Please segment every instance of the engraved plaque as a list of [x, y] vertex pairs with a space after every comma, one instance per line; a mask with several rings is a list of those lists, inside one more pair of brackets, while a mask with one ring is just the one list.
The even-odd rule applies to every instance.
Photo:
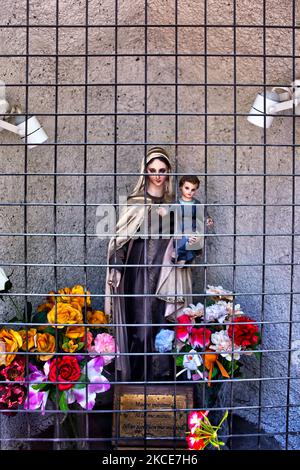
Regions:
[[174, 386], [164, 386], [122, 385], [115, 388], [114, 405], [114, 426], [114, 442], [118, 447], [147, 446], [165, 447], [170, 446], [175, 447], [186, 446], [185, 438], [187, 430], [187, 412], [185, 408], [193, 408], [193, 388], [189, 386], [185, 386], [181, 385], [176, 387], [176, 395], [174, 392]]

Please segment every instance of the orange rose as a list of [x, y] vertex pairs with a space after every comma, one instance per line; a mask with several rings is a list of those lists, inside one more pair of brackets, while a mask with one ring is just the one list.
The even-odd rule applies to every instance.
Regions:
[[[74, 324], [79, 323], [77, 324], [83, 323], [83, 319], [82, 312], [74, 308], [69, 304], [61, 302], [57, 304], [57, 313], [55, 306], [48, 312], [47, 317], [49, 323], [51, 324], [55, 323], [66, 324]], [[60, 326], [57, 326], [57, 328], [64, 328], [64, 325]]]
[[[38, 333], [36, 343], [38, 353], [39, 352], [40, 352], [47, 353], [45, 352], [54, 353], [55, 351], [55, 337], [52, 335], [48, 333]], [[53, 357], [53, 354], [45, 355], [44, 354], [37, 356], [37, 358], [42, 361], [47, 361]]]
[[[18, 332], [11, 329], [7, 330], [4, 327], [0, 332], [0, 343], [2, 344], [2, 348], [3, 350], [5, 346], [5, 352], [11, 352], [9, 353], [17, 352], [22, 346], [22, 338], [20, 334]], [[14, 359], [16, 355], [14, 354], [9, 354], [7, 355], [2, 355], [5, 359], [5, 364], [7, 365], [11, 363]], [[4, 347], [3, 345], [4, 342]]]
[[87, 322], [90, 324], [96, 325], [100, 325], [107, 324], [107, 318], [104, 312], [99, 310], [94, 310], [96, 311], [88, 312], [87, 315]]
[[65, 335], [65, 336], [71, 339], [76, 339], [81, 338], [85, 336], [85, 327], [77, 326], [70, 326], [69, 328], [68, 326]]
[[[37, 329], [31, 328], [28, 330], [19, 330], [18, 332], [20, 335], [22, 339], [23, 344], [22, 345], [22, 350], [26, 351], [30, 351], [34, 349], [36, 345], [35, 342], [35, 336], [37, 332]], [[28, 339], [28, 345], [26, 344], [27, 342], [27, 337]]]

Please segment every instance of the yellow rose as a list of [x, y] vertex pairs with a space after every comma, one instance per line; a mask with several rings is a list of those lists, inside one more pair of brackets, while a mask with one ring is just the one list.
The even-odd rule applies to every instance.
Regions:
[[65, 335], [65, 336], [71, 339], [76, 339], [81, 338], [85, 336], [85, 327], [77, 326], [70, 326], [69, 328], [68, 326]]
[[[51, 324], [55, 323], [66, 324], [74, 324], [79, 323], [77, 324], [83, 323], [83, 319], [82, 312], [74, 308], [70, 305], [66, 303], [58, 303], [56, 307], [57, 307], [57, 315], [56, 312], [55, 306], [48, 312], [47, 317], [49, 323]], [[57, 328], [64, 328], [64, 325], [60, 326], [57, 326]]]
[[66, 352], [72, 353], [76, 351], [78, 348], [78, 344], [72, 339], [67, 342], [69, 343], [65, 343], [62, 345], [62, 349]]
[[88, 312], [87, 315], [87, 323], [95, 325], [100, 325], [107, 324], [107, 318], [104, 312], [99, 310], [94, 310], [96, 311]]
[[71, 297], [68, 295], [71, 294], [71, 289], [67, 287], [63, 288], [58, 290], [58, 294], [60, 294], [61, 295], [57, 297], [57, 302], [61, 302], [70, 303], [71, 301]]
[[[4, 354], [0, 354], [0, 366], [5, 365], [6, 365], [6, 361], [5, 356]], [[5, 344], [1, 339], [0, 344], [0, 353], [4, 353], [6, 350]]]
[[[37, 332], [37, 329], [31, 328], [28, 330], [19, 330], [18, 332], [20, 335], [22, 339], [23, 344], [22, 346], [22, 350], [26, 351], [30, 351], [35, 348], [36, 344], [35, 343], [35, 336]], [[26, 348], [27, 339], [28, 337], [28, 344]]]
[[[22, 338], [20, 334], [18, 332], [11, 329], [7, 330], [4, 327], [0, 332], [0, 342], [5, 344], [5, 352], [11, 352], [9, 353], [17, 352], [22, 346]], [[11, 363], [14, 359], [15, 358], [15, 354], [9, 354], [3, 357], [5, 357], [5, 364], [7, 365]], [[2, 343], [2, 348], [4, 349], [3, 345]]]
[[[55, 351], [55, 337], [52, 335], [48, 333], [38, 333], [36, 343], [38, 353], [39, 352], [40, 352], [47, 353], [45, 352], [54, 353]], [[47, 361], [53, 357], [53, 354], [45, 355], [41, 355], [37, 356], [38, 359], [42, 361]]]
[[79, 285], [75, 285], [71, 290], [71, 294], [86, 295], [88, 296], [84, 297], [71, 297], [71, 304], [76, 303], [83, 307], [86, 305], [88, 306], [91, 304], [90, 293], [90, 292], [86, 290], [86, 292], [83, 287], [84, 286]]

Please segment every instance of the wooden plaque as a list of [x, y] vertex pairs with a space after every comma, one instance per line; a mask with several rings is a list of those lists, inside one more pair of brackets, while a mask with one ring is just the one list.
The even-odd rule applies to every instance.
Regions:
[[141, 385], [120, 385], [115, 387], [114, 400], [113, 434], [114, 438], [113, 440], [117, 448], [126, 446], [127, 448], [134, 447], [168, 447], [172, 448], [177, 447], [186, 447], [185, 439], [187, 430], [187, 411], [173, 411], [177, 409], [193, 408], [193, 387], [184, 385], [176, 386], [176, 396], [174, 393], [174, 386], [158, 385], [147, 386]]

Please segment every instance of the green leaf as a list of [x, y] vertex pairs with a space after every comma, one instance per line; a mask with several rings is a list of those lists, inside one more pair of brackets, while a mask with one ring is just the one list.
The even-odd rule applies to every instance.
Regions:
[[67, 403], [66, 396], [65, 392], [62, 392], [59, 399], [59, 408], [62, 410], [69, 410], [68, 404]]
[[183, 355], [179, 355], [181, 356], [177, 356], [176, 359], [176, 366], [183, 367]]
[[82, 349], [85, 345], [85, 343], [83, 342], [79, 342], [78, 345], [78, 350], [77, 348], [78, 351]]
[[47, 389], [49, 386], [49, 384], [42, 383], [40, 384], [36, 384], [31, 386], [34, 390], [38, 390], [38, 391]]
[[212, 374], [212, 378], [215, 378], [219, 371], [218, 368], [214, 367]]
[[254, 352], [254, 355], [257, 360], [259, 360], [261, 356], [261, 352]]
[[48, 323], [47, 316], [47, 312], [37, 312], [32, 315], [32, 323]]
[[73, 388], [76, 389], [82, 389], [86, 388], [87, 384], [77, 383], [76, 383]]

